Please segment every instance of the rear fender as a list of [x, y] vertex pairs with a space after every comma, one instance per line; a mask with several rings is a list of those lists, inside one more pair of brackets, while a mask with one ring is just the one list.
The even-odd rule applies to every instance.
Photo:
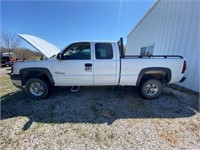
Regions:
[[167, 77], [165, 83], [169, 83], [171, 79], [171, 70], [169, 68], [159, 67], [152, 67], [148, 68], [145, 68], [141, 70], [138, 76], [137, 83], [136, 81], [136, 86], [137, 86], [141, 83], [142, 79], [144, 76], [145, 75], [147, 74], [150, 75], [152, 74], [153, 75], [161, 74], [161, 72], [164, 72]]

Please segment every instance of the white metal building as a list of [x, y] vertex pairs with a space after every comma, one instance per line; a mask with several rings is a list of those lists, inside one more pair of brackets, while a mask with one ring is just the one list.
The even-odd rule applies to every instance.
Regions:
[[129, 34], [127, 38], [127, 46], [126, 55], [146, 55], [150, 54], [157, 55], [180, 55], [184, 57], [187, 61], [187, 69], [186, 74], [187, 78], [185, 82], [180, 84], [180, 85], [195, 91], [199, 92], [200, 80], [200, 72], [199, 74], [200, 66], [200, 12], [200, 1], [194, 0], [179, 0], [167, 0], [169, 1], [161, 0], [157, 0], [151, 8], [133, 29]]

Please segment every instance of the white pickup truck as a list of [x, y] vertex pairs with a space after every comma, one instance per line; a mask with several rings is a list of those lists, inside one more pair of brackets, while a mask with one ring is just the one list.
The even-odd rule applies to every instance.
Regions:
[[23, 34], [19, 34], [19, 36], [40, 51], [48, 59], [39, 61], [16, 62], [12, 67], [11, 79], [14, 85], [18, 87], [24, 87], [28, 96], [34, 99], [42, 99], [46, 98], [52, 86], [72, 86], [73, 91], [77, 89], [73, 87], [86, 86], [135, 86], [139, 87], [140, 92], [142, 96], [148, 99], [153, 99], [159, 97], [162, 92], [163, 84], [182, 82], [185, 80], [184, 73], [186, 69], [186, 61], [180, 56], [169, 55], [163, 56], [159, 55], [153, 56], [124, 56], [123, 49], [123, 42], [122, 37], [119, 42], [78, 42], [71, 44], [61, 51], [60, 49], [49, 43], [35, 36]]

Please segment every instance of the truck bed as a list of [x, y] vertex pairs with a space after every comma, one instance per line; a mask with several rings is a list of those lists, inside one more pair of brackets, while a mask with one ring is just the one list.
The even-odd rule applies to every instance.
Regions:
[[[170, 80], [169, 83], [174, 83], [180, 80], [183, 76], [183, 74], [181, 74], [182, 68], [183, 62], [184, 64], [184, 59], [180, 56], [172, 56], [162, 55], [164, 56], [159, 55], [155, 56], [143, 57], [133, 55], [131, 56], [125, 57], [121, 59], [121, 74], [120, 85], [132, 85], [136, 86], [137, 84], [137, 80], [139, 77], [140, 72], [141, 72], [145, 69], [152, 70], [156, 72], [157, 71], [165, 69], [168, 70], [171, 74]], [[165, 58], [167, 59], [163, 59], [163, 57]]]
[[[179, 58], [183, 59], [183, 57], [179, 55], [156, 55], [148, 56], [134, 55], [125, 55], [124, 58]], [[122, 59], [123, 59], [123, 58], [122, 57]]]

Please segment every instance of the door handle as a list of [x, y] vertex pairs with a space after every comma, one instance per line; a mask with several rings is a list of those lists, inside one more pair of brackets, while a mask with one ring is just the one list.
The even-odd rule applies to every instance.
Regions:
[[85, 67], [92, 67], [92, 64], [91, 63], [87, 63], [86, 62]]

